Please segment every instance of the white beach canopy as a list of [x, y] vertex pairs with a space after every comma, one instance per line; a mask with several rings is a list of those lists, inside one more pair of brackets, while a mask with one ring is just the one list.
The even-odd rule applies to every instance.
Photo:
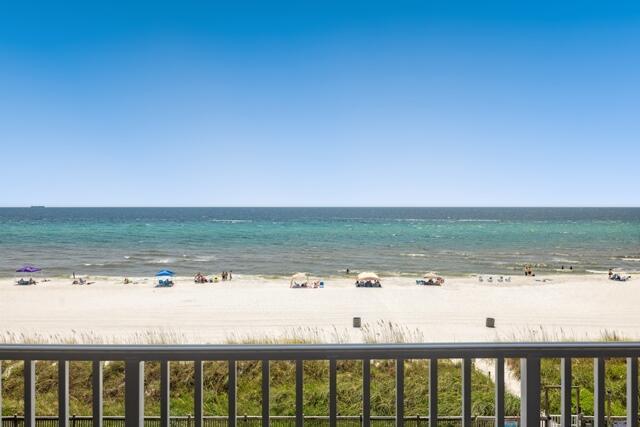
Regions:
[[380, 280], [379, 276], [375, 273], [371, 272], [363, 272], [359, 274], [358, 273], [357, 280], [360, 281], [367, 281], [367, 280], [371, 281], [375, 281]]
[[425, 273], [423, 276], [424, 279], [435, 279], [439, 277], [441, 277], [435, 272], [427, 272], [429, 273]]
[[291, 282], [298, 281], [304, 281], [308, 280], [310, 274], [302, 272], [299, 272], [292, 275], [291, 280]]

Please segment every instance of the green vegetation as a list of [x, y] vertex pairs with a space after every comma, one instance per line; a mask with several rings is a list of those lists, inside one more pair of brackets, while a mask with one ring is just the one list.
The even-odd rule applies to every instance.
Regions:
[[[624, 416], [626, 412], [626, 361], [622, 359], [607, 359], [605, 363], [605, 386], [607, 394], [606, 414], [613, 416]], [[582, 413], [586, 415], [593, 415], [594, 390], [593, 359], [572, 359], [572, 385], [579, 387], [580, 399], [579, 406]], [[542, 387], [541, 406], [545, 406], [544, 386], [560, 386], [560, 359], [541, 359], [541, 383]], [[549, 388], [549, 412], [553, 414], [560, 414], [560, 390]], [[520, 372], [519, 360], [510, 360], [508, 364], [518, 379]], [[575, 389], [572, 396], [572, 412], [577, 413], [578, 406], [577, 395]]]
[[[327, 361], [306, 361], [304, 365], [304, 414], [309, 415], [327, 415], [329, 408], [328, 384], [329, 370]], [[395, 411], [395, 360], [375, 360], [371, 366], [371, 401], [372, 415], [393, 415]], [[271, 389], [271, 415], [294, 415], [295, 401], [295, 367], [293, 362], [277, 361], [270, 363]], [[361, 411], [362, 387], [362, 366], [360, 361], [338, 361], [338, 410], [341, 415], [359, 415]], [[428, 414], [428, 361], [412, 360], [405, 363], [405, 412], [407, 416]], [[255, 361], [238, 362], [237, 372], [238, 386], [238, 414], [257, 415], [261, 414], [261, 362]], [[204, 369], [204, 415], [227, 415], [227, 362], [205, 362]], [[461, 385], [460, 364], [443, 359], [439, 364], [439, 411], [441, 415], [460, 415]], [[193, 363], [173, 362], [171, 366], [171, 406], [173, 415], [193, 414]], [[70, 362], [70, 414], [91, 415], [91, 362]], [[57, 415], [57, 367], [55, 363], [42, 361], [36, 364], [37, 387], [36, 410], [38, 415]], [[106, 362], [104, 368], [104, 415], [109, 416], [124, 414], [124, 362]], [[6, 360], [3, 364], [3, 412], [5, 416], [22, 413], [23, 377], [23, 362]], [[494, 401], [494, 386], [492, 381], [480, 371], [474, 369], [472, 378], [473, 390], [473, 414], [478, 415], [493, 415]], [[160, 366], [158, 362], [146, 362], [145, 367], [145, 411], [147, 415], [159, 415]], [[509, 394], [506, 399], [507, 414], [517, 414], [520, 401]]]

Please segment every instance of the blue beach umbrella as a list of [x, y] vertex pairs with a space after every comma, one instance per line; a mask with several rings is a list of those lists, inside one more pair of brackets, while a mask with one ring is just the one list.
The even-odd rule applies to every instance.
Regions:
[[169, 276], [173, 276], [176, 274], [172, 271], [168, 270], [160, 270], [156, 275], [156, 277]]

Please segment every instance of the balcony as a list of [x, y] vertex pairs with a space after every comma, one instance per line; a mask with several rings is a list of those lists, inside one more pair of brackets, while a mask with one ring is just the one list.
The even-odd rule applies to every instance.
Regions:
[[[640, 343], [625, 342], [619, 343], [417, 344], [367, 345], [197, 345], [164, 346], [78, 345], [0, 345], [0, 360], [24, 360], [24, 416], [3, 417], [0, 427], [162, 427], [273, 427], [338, 427], [405, 427], [476, 427], [505, 426], [505, 403], [504, 359], [520, 359], [521, 415], [510, 420], [522, 427], [556, 424], [567, 427], [578, 423], [571, 409], [572, 377], [572, 358], [594, 358], [594, 414], [591, 420], [593, 427], [605, 427], [608, 421], [605, 412], [605, 361], [610, 358], [626, 358], [626, 427], [638, 427], [638, 358], [640, 354]], [[329, 410], [325, 417], [308, 417], [303, 414], [303, 362], [314, 360], [329, 361]], [[295, 365], [295, 417], [272, 417], [269, 405], [270, 385], [269, 366], [271, 361], [293, 361]], [[337, 409], [337, 362], [343, 360], [362, 360], [362, 414], [355, 417], [339, 416]], [[425, 359], [429, 361], [429, 384], [428, 389], [429, 417], [404, 417], [405, 360]], [[395, 417], [377, 417], [371, 415], [371, 360], [396, 360], [395, 391]], [[216, 417], [203, 415], [203, 365], [204, 361], [223, 361], [228, 369], [228, 416]], [[471, 412], [472, 394], [471, 374], [473, 359], [495, 359], [495, 417], [474, 417]], [[461, 359], [461, 413], [459, 417], [438, 417], [438, 360]], [[262, 414], [237, 415], [237, 361], [261, 361]], [[195, 362], [193, 416], [185, 417], [170, 416], [170, 362]], [[90, 361], [92, 365], [92, 417], [72, 417], [69, 412], [69, 361]], [[36, 417], [36, 361], [55, 361], [58, 369], [58, 417]], [[103, 361], [121, 361], [125, 363], [123, 417], [103, 417]], [[541, 361], [545, 358], [559, 358], [561, 362], [561, 412], [558, 417], [541, 416]], [[160, 417], [144, 417], [144, 363], [150, 361], [160, 361]], [[0, 414], [2, 414], [2, 397], [0, 393]]]

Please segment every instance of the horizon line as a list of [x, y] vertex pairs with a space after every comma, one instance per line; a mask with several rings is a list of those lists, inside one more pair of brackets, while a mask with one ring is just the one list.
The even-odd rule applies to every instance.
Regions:
[[444, 209], [457, 208], [539, 208], [553, 208], [562, 209], [581, 208], [588, 209], [607, 208], [611, 209], [640, 208], [640, 205], [59, 205], [56, 204], [52, 205], [0, 205], [0, 209], [21, 209], [44, 208], [54, 208], [58, 209], [71, 208], [87, 209], [96, 208], [166, 208], [173, 209], [196, 208], [225, 208], [234, 209], [238, 208], [291, 209], [306, 209], [310, 208], [319, 209], [348, 208], [368, 208], [372, 209], [385, 208], [393, 208], [397, 209], [408, 208], [413, 208], [417, 209], [426, 208]]

